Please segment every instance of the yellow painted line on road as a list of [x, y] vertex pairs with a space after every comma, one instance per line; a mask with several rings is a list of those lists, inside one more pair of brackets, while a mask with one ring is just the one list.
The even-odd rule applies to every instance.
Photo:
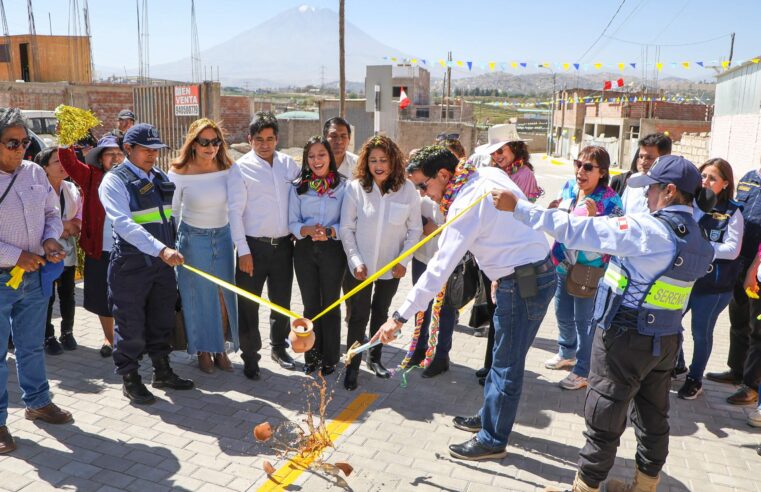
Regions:
[[[322, 452], [318, 452], [303, 457], [299, 455], [292, 458], [282, 467], [269, 477], [266, 483], [260, 487], [258, 491], [269, 491], [284, 490], [296, 480]], [[337, 417], [327, 424], [326, 429], [333, 442], [344, 433], [355, 420], [366, 411], [369, 406], [380, 396], [375, 393], [369, 393], [363, 392], [356, 397]]]

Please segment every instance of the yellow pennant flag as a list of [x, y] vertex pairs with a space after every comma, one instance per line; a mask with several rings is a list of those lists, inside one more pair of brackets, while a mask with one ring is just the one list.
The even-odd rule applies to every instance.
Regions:
[[621, 72], [623, 72], [625, 68], [625, 64], [623, 63], [618, 63], [618, 67]]
[[517, 68], [518, 66], [518, 62], [513, 61], [512, 63], [511, 61], [511, 67], [513, 68]]
[[682, 62], [681, 64], [685, 69], [689, 69], [690, 64], [688, 63], [690, 62], [684, 61], [686, 62]]
[[599, 70], [601, 69], [603, 64], [598, 62], [599, 63], [594, 63], [593, 65], [595, 69]]
[[462, 67], [463, 66], [463, 62], [458, 60], [457, 62], [456, 60], [456, 64], [458, 67]]
[[488, 63], [488, 65], [490, 70], [493, 71], [495, 68], [496, 63], [492, 61]]
[[758, 64], [761, 59], [757, 58], [754, 58], [750, 60], [755, 64]]
[[440, 58], [439, 63], [442, 67], [445, 67], [446, 65], [445, 60], [441, 59]]
[[416, 58], [412, 58], [411, 61], [412, 64], [417, 64], [417, 60]]
[[727, 69], [729, 66], [730, 62], [725, 60], [721, 62], [721, 65], [724, 70], [728, 70]]
[[662, 71], [663, 67], [663, 63], [661, 62], [656, 62], [655, 67], [656, 65], [656, 68], [659, 72]]
[[563, 69], [567, 71], [568, 69], [569, 71], [570, 65], [569, 63], [568, 63], [563, 63], [562, 65]]

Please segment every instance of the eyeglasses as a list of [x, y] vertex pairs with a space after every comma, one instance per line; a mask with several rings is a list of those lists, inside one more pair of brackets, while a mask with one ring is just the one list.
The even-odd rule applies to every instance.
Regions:
[[203, 147], [207, 147], [210, 145], [217, 147], [221, 146], [222, 142], [223, 141], [219, 138], [209, 139], [200, 138], [200, 137], [194, 141], [198, 144]]
[[574, 160], [574, 165], [577, 170], [578, 170], [582, 168], [587, 172], [592, 172], [594, 168], [599, 168], [599, 166], [597, 166], [591, 163], [583, 163], [582, 161], [578, 160]]
[[3, 142], [3, 145], [9, 150], [14, 151], [20, 148], [26, 150], [30, 146], [31, 142], [31, 138], [25, 138], [20, 140], [16, 139], [10, 139], [6, 142]]
[[425, 182], [419, 183], [416, 184], [416, 186], [419, 190], [424, 191], [426, 191], [428, 186], [428, 184], [431, 180], [433, 178], [428, 178]]

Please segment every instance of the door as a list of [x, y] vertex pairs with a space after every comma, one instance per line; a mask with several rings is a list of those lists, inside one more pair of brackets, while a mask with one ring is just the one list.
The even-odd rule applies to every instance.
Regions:
[[19, 45], [20, 62], [21, 74], [22, 79], [27, 82], [31, 81], [30, 75], [29, 58], [29, 43], [23, 43]]

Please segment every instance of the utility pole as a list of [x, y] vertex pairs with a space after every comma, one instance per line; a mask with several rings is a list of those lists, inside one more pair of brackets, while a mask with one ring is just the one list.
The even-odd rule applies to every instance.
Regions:
[[733, 53], [735, 37], [735, 32], [731, 33], [731, 40], [729, 58], [728, 62], [729, 60], [728, 68], [732, 66], [731, 65], [733, 57]]
[[345, 68], [345, 0], [339, 0], [339, 116], [343, 118], [345, 117], [345, 101], [346, 91]]
[[324, 90], [325, 84], [325, 65], [321, 65], [320, 78], [321, 82], [320, 85], [320, 89], [321, 91]]
[[195, 0], [191, 0], [191, 78], [192, 82], [200, 82], [201, 75], [200, 65], [201, 67], [200, 47], [196, 19], [195, 4]]
[[90, 64], [90, 79], [94, 78], [95, 71], [94, 70], [94, 62], [92, 46], [92, 42], [90, 21], [88, 1], [87, 0], [83, 0], [83, 10], [84, 20], [85, 34], [88, 39], [89, 52]]
[[449, 50], [447, 59], [448, 59], [447, 67], [446, 84], [445, 114], [445, 121], [448, 126], [449, 114], [449, 106], [451, 95], [451, 72], [452, 52]]
[[[27, 0], [28, 18], [32, 49], [31, 51], [32, 65], [35, 77], [39, 77], [39, 58], [37, 46], [36, 31], [34, 16], [33, 11], [32, 0]], [[31, 74], [29, 74], [29, 80], [32, 80]]]

